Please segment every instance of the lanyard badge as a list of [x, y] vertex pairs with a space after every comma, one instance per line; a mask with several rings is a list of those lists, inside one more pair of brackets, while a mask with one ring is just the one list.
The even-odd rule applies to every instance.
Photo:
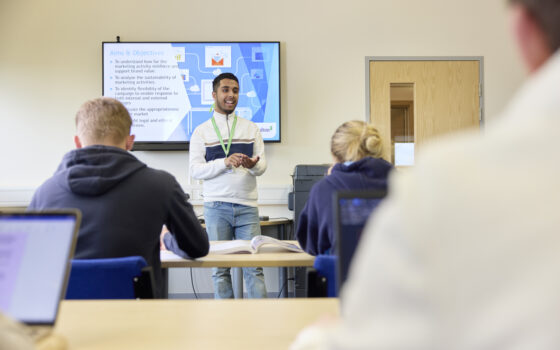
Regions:
[[[234, 114], [234, 119], [230, 133], [228, 142], [227, 147], [226, 147], [224, 143], [220, 132], [215, 121], [214, 116], [212, 116], [211, 120], [216, 134], [219, 140], [226, 157], [228, 156], [232, 141], [232, 139], [235, 129], [237, 121], [237, 115]], [[226, 117], [226, 124], [227, 122], [227, 115]]]

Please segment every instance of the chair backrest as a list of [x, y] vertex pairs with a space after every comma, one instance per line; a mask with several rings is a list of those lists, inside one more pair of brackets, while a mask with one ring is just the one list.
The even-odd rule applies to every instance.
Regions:
[[[139, 256], [130, 257], [99, 259], [73, 259], [66, 299], [134, 299], [138, 297], [148, 297], [153, 296], [153, 276], [149, 270], [148, 277], [151, 283], [146, 283], [142, 281], [145, 277], [142, 277], [143, 271], [147, 268], [147, 264], [144, 258]], [[144, 292], [140, 293], [136, 284], [141, 284], [143, 287], [151, 289], [148, 293]]]
[[318, 277], [326, 283], [326, 297], [337, 297], [338, 295], [336, 287], [336, 277], [337, 257], [333, 255], [318, 255], [315, 259], [313, 268], [318, 272]]

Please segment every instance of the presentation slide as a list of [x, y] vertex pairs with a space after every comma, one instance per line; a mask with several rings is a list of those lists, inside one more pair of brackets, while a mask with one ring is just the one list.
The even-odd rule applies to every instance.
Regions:
[[184, 142], [188, 142], [195, 128], [212, 116], [211, 109], [214, 102], [212, 96], [212, 81], [218, 75], [224, 72], [230, 72], [238, 76], [240, 88], [238, 104], [236, 110], [237, 115], [252, 121], [258, 125], [265, 141], [280, 141], [279, 42], [235, 42], [213, 43], [191, 42], [149, 43], [105, 43], [103, 45], [103, 95], [118, 99], [127, 107], [133, 120], [132, 133], [136, 135], [136, 142]]

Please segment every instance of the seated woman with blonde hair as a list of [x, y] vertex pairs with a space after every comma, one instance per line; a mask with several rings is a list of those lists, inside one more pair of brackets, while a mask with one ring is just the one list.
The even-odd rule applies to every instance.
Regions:
[[331, 152], [336, 164], [331, 167], [329, 175], [319, 181], [312, 187], [308, 200], [299, 217], [296, 233], [297, 239], [304, 250], [312, 255], [331, 254], [335, 244], [332, 202], [334, 192], [341, 190], [387, 189], [387, 177], [393, 168], [392, 164], [382, 159], [383, 153], [382, 142], [378, 130], [371, 125], [361, 121], [354, 120], [346, 122], [337, 128], [331, 139]]

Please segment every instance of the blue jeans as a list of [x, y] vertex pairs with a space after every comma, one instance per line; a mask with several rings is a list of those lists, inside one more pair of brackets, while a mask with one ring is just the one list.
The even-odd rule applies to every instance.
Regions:
[[[230, 240], [234, 239], [249, 240], [253, 237], [261, 234], [259, 218], [258, 212], [258, 208], [232, 203], [215, 201], [215, 202], [204, 202], [204, 213], [206, 228], [210, 240]], [[267, 293], [264, 280], [264, 276], [262, 267], [248, 267], [242, 269], [245, 282], [249, 298], [266, 298]], [[213, 277], [215, 299], [234, 298], [231, 279], [230, 268], [213, 268]]]

